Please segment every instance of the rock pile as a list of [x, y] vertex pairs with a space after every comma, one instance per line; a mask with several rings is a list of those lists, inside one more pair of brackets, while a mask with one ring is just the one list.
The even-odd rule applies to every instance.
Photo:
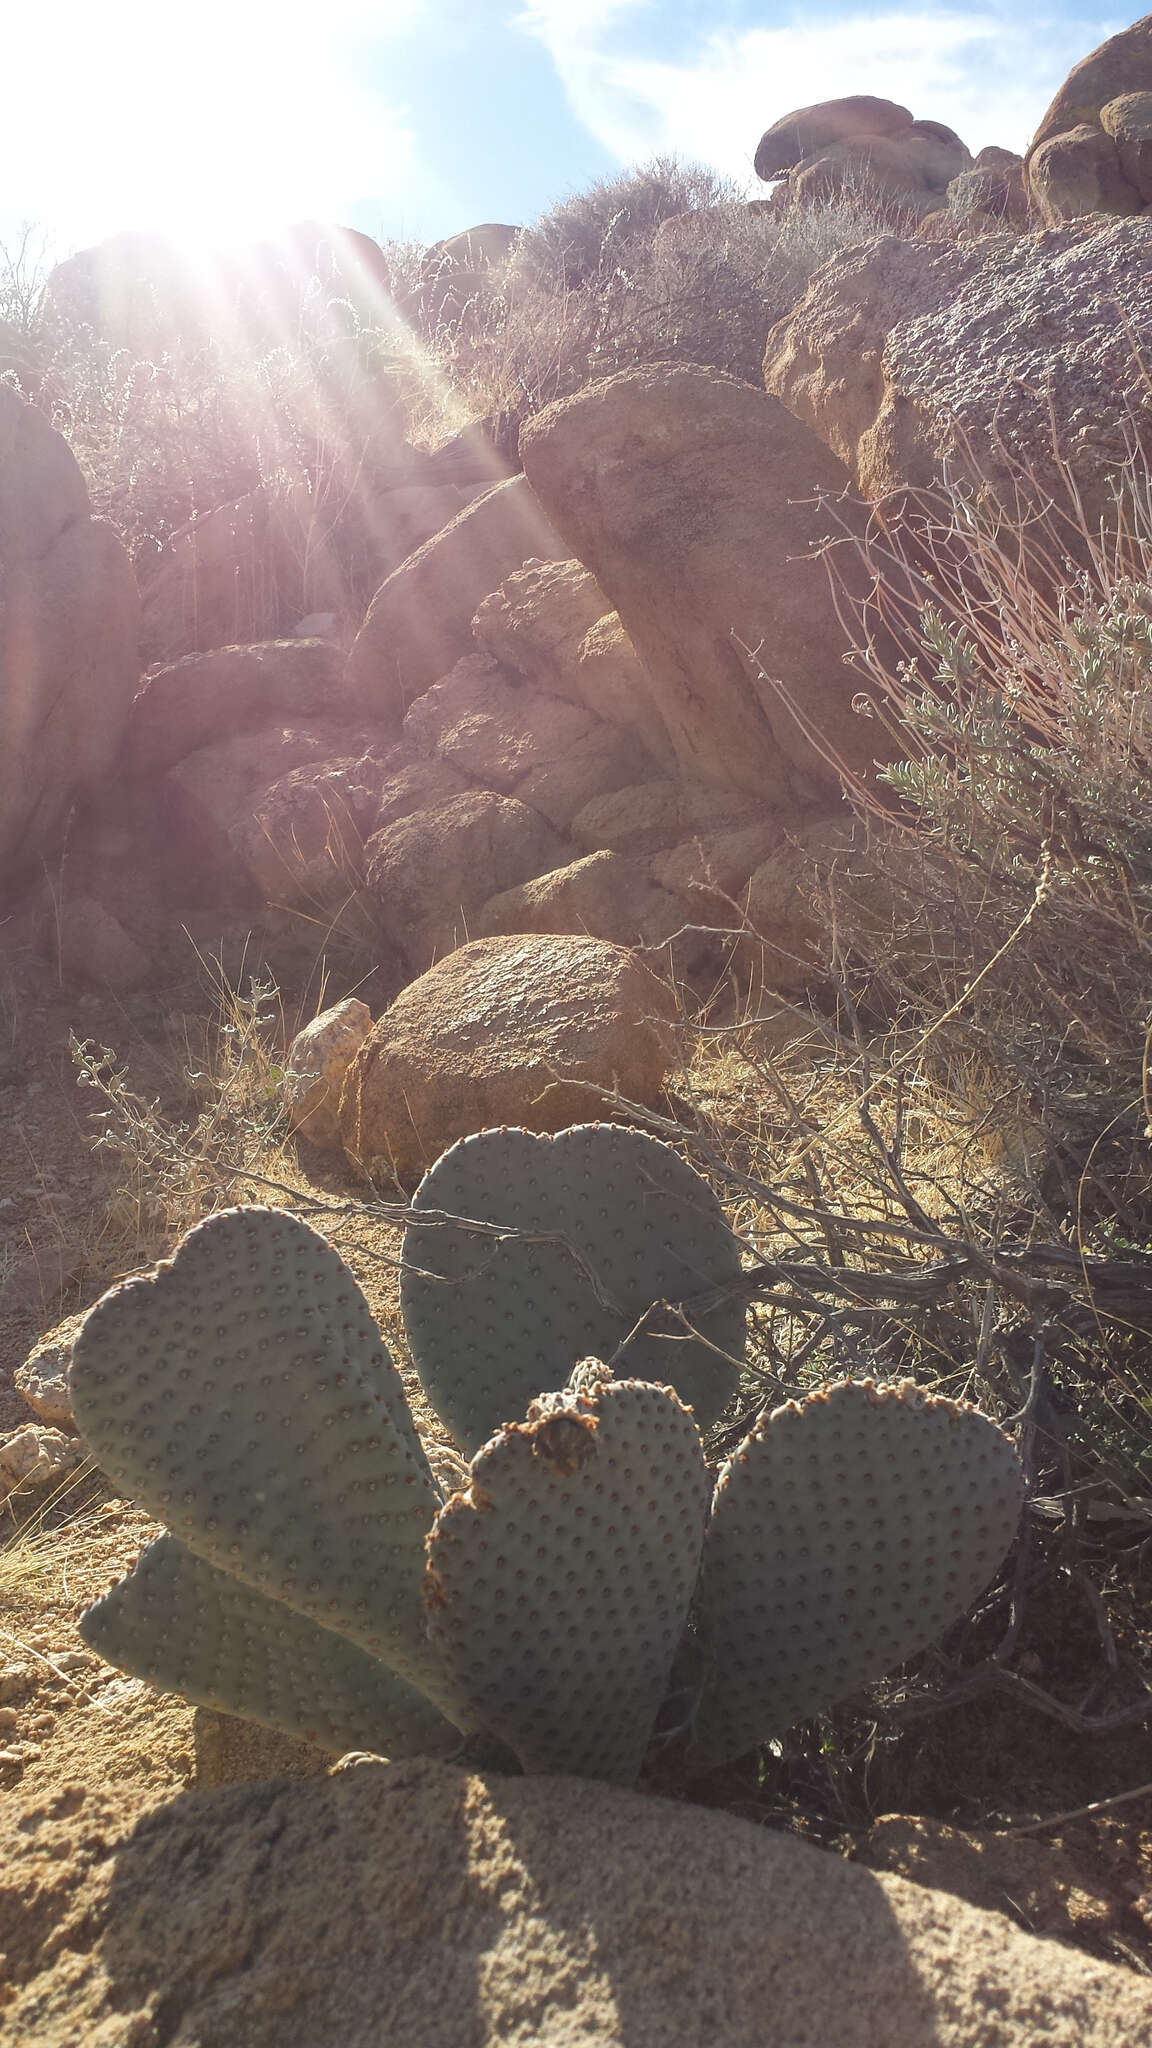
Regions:
[[972, 155], [955, 131], [940, 122], [914, 119], [910, 111], [897, 103], [867, 95], [854, 95], [802, 108], [780, 118], [763, 134], [754, 159], [757, 176], [766, 181], [784, 180], [780, 195], [783, 202], [820, 203], [847, 188], [864, 186], [888, 195], [902, 212], [925, 216], [946, 207], [950, 183], [973, 167]]

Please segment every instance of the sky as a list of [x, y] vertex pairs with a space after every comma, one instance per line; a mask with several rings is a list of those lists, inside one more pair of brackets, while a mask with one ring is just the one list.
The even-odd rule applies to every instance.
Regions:
[[165, 6], [154, 0], [53, 0], [52, 6], [14, 8], [3, 35], [8, 86], [0, 135], [0, 238], [10, 246], [22, 223], [33, 223], [57, 257], [124, 229], [162, 231], [181, 241], [236, 245], [307, 217], [339, 222], [387, 239], [433, 240], [482, 221], [525, 222], [597, 179], [663, 152], [706, 162], [755, 191], [752, 157], [762, 129], [795, 107], [849, 92], [873, 92], [956, 128], [973, 150], [992, 142], [1022, 150], [1070, 66], [1132, 18], [1068, 0], [1039, 4], [867, 4], [858, 0], [437, 0], [194, 0], [193, 6]]

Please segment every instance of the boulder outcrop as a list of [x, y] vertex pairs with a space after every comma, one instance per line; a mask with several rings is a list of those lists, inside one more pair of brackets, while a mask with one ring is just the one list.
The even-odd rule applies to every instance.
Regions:
[[958, 135], [942, 123], [914, 119], [910, 110], [896, 103], [868, 95], [854, 95], [803, 108], [780, 118], [763, 134], [754, 159], [757, 175], [766, 181], [787, 180], [780, 192], [786, 201], [816, 202], [828, 199], [847, 186], [871, 187], [890, 195], [903, 210], [922, 215], [946, 206], [948, 184], [972, 165], [972, 156]]
[[469, 939], [472, 921], [489, 897], [564, 862], [564, 847], [540, 814], [515, 798], [475, 788], [395, 820], [370, 838], [365, 850], [367, 891], [383, 931], [407, 959], [411, 972], [420, 973], [437, 958]]
[[1147, 379], [1133, 339], [1152, 330], [1152, 220], [1093, 221], [1031, 236], [998, 235], [954, 246], [884, 237], [845, 252], [819, 271], [798, 306], [768, 336], [765, 384], [849, 466], [861, 491], [870, 497], [939, 484], [944, 467], [985, 484], [1011, 508], [1020, 494], [1067, 503], [1065, 469], [1075, 484], [1090, 528], [1109, 516], [1116, 473], [1135, 441], [1152, 448]]
[[58, 851], [72, 805], [101, 787], [117, 754], [139, 673], [139, 602], [129, 557], [111, 526], [90, 518], [86, 485], [71, 450], [43, 415], [10, 388], [0, 386], [0, 898]]
[[1110, 38], [1075, 66], [1051, 103], [1032, 140], [1026, 159], [1026, 176], [1034, 204], [1045, 224], [1058, 226], [1087, 213], [1130, 215], [1152, 206], [1152, 14]]
[[[851, 716], [854, 682], [845, 666], [847, 644], [814, 543], [827, 528], [829, 516], [811, 505], [816, 493], [841, 494], [848, 474], [784, 408], [723, 374], [692, 367], [661, 365], [622, 373], [541, 411], [520, 437], [526, 476], [571, 548], [594, 573], [633, 642], [683, 775], [747, 792], [764, 804], [800, 808], [835, 779], [805, 728], [827, 736], [855, 767], [871, 766], [876, 732]], [[757, 689], [758, 667], [795, 703], [802, 725], [771, 686]]]
[[614, 1113], [605, 1090], [654, 1108], [672, 1056], [673, 997], [663, 983], [628, 950], [596, 938], [571, 936], [509, 936], [478, 939], [453, 951], [404, 989], [373, 1027], [348, 1069], [338, 1116], [345, 1153], [377, 1182], [412, 1180], [457, 1139], [483, 1127], [508, 1123], [546, 1132]]

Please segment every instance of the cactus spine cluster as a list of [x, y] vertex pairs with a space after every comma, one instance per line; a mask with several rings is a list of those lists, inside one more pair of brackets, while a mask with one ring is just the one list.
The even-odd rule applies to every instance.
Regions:
[[[703, 1773], [881, 1675], [957, 1619], [990, 1579], [1013, 1537], [1022, 1487], [1013, 1449], [988, 1418], [914, 1388], [845, 1381], [760, 1419], [713, 1484], [692, 1407], [716, 1415], [733, 1387], [744, 1310], [722, 1303], [740, 1261], [712, 1194], [669, 1147], [618, 1127], [588, 1126], [542, 1141], [522, 1132], [486, 1132], [451, 1149], [425, 1179], [406, 1244], [403, 1300], [415, 1358], [434, 1403], [473, 1453], [466, 1487], [445, 1502], [423, 1455], [395, 1367], [360, 1291], [332, 1247], [297, 1218], [269, 1209], [226, 1210], [191, 1231], [169, 1262], [110, 1291], [88, 1316], [75, 1346], [71, 1386], [78, 1424], [106, 1472], [167, 1526], [128, 1575], [82, 1617], [82, 1637], [110, 1661], [194, 1701], [242, 1714], [339, 1752], [448, 1753], [473, 1731], [499, 1738], [528, 1770], [568, 1770], [627, 1782], [638, 1774], [685, 1660], [700, 1672], [686, 1770]], [[644, 1378], [580, 1357], [589, 1328]], [[529, 1215], [501, 1178], [514, 1164], [533, 1173]], [[653, 1378], [647, 1342], [676, 1367]], [[722, 1302], [677, 1321], [678, 1302]]]

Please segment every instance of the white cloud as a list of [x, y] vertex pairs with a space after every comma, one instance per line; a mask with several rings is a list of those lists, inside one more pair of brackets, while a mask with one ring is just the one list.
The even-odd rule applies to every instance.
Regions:
[[22, 8], [5, 30], [5, 67], [9, 85], [0, 137], [0, 187], [6, 214], [42, 222], [61, 250], [126, 226], [162, 229], [176, 236], [236, 241], [270, 231], [301, 215], [335, 214], [411, 172], [414, 142], [406, 116], [362, 84], [364, 47], [410, 31], [423, 14], [423, 0], [301, 0], [199, 0], [193, 9], [159, 5], [153, 0], [114, 0], [105, 8], [84, 0], [60, 0], [51, 10]]
[[667, 150], [703, 160], [738, 178], [751, 177], [755, 146], [768, 124], [796, 107], [848, 93], [869, 93], [907, 104], [917, 117], [941, 120], [956, 128], [974, 150], [992, 142], [1022, 150], [1069, 68], [1122, 23], [1107, 17], [1009, 19], [983, 11], [922, 8], [840, 16], [777, 28], [708, 34], [691, 57], [677, 62], [629, 52], [618, 30], [632, 6], [601, 0], [604, 20], [587, 25], [584, 13], [554, 0], [540, 0], [523, 22], [549, 48], [576, 117], [624, 164]]

